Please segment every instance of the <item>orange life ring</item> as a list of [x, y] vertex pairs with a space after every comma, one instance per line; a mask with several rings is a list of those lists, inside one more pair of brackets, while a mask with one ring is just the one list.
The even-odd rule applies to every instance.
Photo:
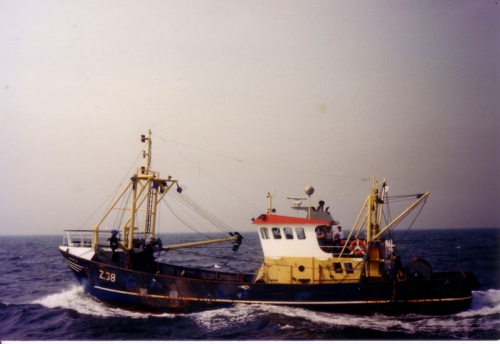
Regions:
[[351, 243], [349, 248], [351, 252], [351, 254], [357, 255], [361, 255], [365, 254], [365, 245], [363, 240], [358, 239], [354, 239]]

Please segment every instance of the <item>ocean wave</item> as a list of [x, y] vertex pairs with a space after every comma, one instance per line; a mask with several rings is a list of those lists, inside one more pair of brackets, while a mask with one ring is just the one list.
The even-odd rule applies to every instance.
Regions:
[[[237, 305], [232, 307], [182, 315], [166, 313], [161, 314], [132, 312], [112, 307], [97, 301], [86, 294], [81, 286], [73, 285], [68, 289], [43, 297], [32, 302], [52, 309], [59, 308], [73, 310], [80, 314], [107, 318], [111, 317], [137, 319], [165, 318], [174, 319], [191, 324], [196, 324], [199, 335], [212, 336], [234, 332], [238, 335], [242, 335], [238, 329], [254, 329], [265, 323], [278, 329], [282, 335], [289, 333], [320, 333], [334, 331], [346, 332], [359, 331], [364, 331], [368, 333], [390, 333], [395, 336], [421, 336], [425, 339], [431, 334], [437, 338], [451, 338], [464, 339], [468, 337], [465, 333], [474, 336], [478, 329], [490, 336], [500, 327], [500, 320], [497, 315], [500, 314], [500, 290], [475, 291], [471, 309], [454, 315], [433, 316], [412, 314], [393, 316], [377, 314], [371, 316], [320, 312], [305, 309], [270, 305]], [[482, 334], [477, 334], [480, 339]]]
[[321, 325], [334, 328], [353, 327], [384, 331], [389, 327], [393, 328], [404, 327], [405, 324], [396, 318], [380, 315], [373, 315], [373, 316], [336, 313], [318, 312], [305, 309], [279, 306], [264, 305], [258, 307], [263, 311], [281, 315], [291, 320], [290, 322], [282, 325], [297, 326], [297, 322], [308, 324], [312, 323], [316, 325]]
[[355, 329], [363, 331], [378, 331], [385, 334], [388, 330], [391, 334], [411, 335], [415, 334], [428, 336], [429, 333], [438, 337], [464, 339], [464, 333], [474, 333], [479, 327], [483, 331], [495, 331], [500, 325], [500, 320], [494, 320], [490, 317], [483, 316], [498, 314], [500, 310], [500, 290], [490, 290], [486, 292], [476, 292], [474, 296], [475, 304], [471, 310], [452, 315], [446, 315], [438, 316], [411, 314], [392, 316], [378, 314], [374, 315], [359, 315], [311, 311], [306, 309], [267, 305], [238, 305], [232, 308], [204, 312], [193, 315], [196, 319], [196, 323], [205, 328], [216, 331], [238, 327], [243, 327], [256, 319], [267, 318], [278, 325], [281, 330], [307, 330], [311, 329], [310, 323], [315, 331]]
[[235, 326], [241, 326], [253, 322], [257, 316], [255, 308], [250, 305], [235, 305], [237, 306], [226, 308], [206, 311], [198, 313], [194, 313], [186, 316], [193, 318], [199, 326], [205, 329], [213, 331], [222, 330], [227, 328], [231, 328]]
[[162, 317], [173, 317], [174, 315], [165, 313], [163, 314], [143, 313], [128, 311], [121, 309], [112, 307], [98, 301], [87, 295], [84, 291], [82, 286], [74, 285], [70, 287], [70, 288], [54, 294], [49, 295], [34, 301], [32, 303], [41, 305], [48, 308], [61, 308], [73, 310], [81, 314], [103, 317], [119, 317], [142, 318], [146, 318], [151, 316]]
[[[232, 307], [185, 315], [195, 317], [200, 326], [210, 328], [222, 328], [228, 324], [227, 318], [231, 319], [230, 323], [244, 323], [249, 322], [259, 314], [266, 313], [281, 314], [287, 316], [299, 317], [315, 323], [321, 323], [334, 326], [352, 326], [381, 329], [400, 327], [411, 330], [411, 326], [407, 326], [407, 321], [412, 320], [425, 319], [426, 316], [412, 314], [395, 317], [381, 315], [369, 316], [318, 312], [305, 309], [268, 305], [237, 305]], [[128, 311], [112, 307], [96, 300], [86, 294], [81, 286], [73, 285], [68, 289], [44, 297], [31, 302], [35, 304], [39, 304], [49, 308], [62, 308], [74, 310], [82, 314], [97, 315], [107, 317], [126, 316], [134, 318], [159, 317], [174, 317], [176, 314], [164, 313], [160, 314]], [[475, 316], [500, 314], [500, 290], [490, 290], [486, 291], [475, 291], [472, 304], [469, 310], [456, 314], [456, 316], [465, 318]]]
[[467, 317], [476, 316], [482, 316], [489, 315], [500, 314], [500, 290], [491, 289], [486, 291], [473, 291], [473, 300], [470, 309], [459, 314], [459, 316]]

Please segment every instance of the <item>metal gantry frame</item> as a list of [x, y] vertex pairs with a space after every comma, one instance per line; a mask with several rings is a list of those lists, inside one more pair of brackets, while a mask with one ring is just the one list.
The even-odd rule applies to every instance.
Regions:
[[[169, 177], [165, 179], [159, 177], [159, 173], [151, 170], [152, 154], [152, 149], [151, 130], [148, 136], [142, 135], [140, 140], [147, 143], [147, 150], [143, 151], [143, 158], [146, 158], [146, 166], [139, 169], [131, 178], [129, 183], [107, 210], [103, 216], [93, 228], [93, 234], [92, 247], [97, 248], [99, 244], [99, 227], [108, 216], [112, 210], [126, 210], [130, 211], [130, 215], [122, 228], [123, 237], [125, 242], [122, 248], [126, 250], [132, 250], [134, 243], [134, 232], [140, 232], [144, 234], [144, 240], [149, 233], [149, 238], [155, 238], [156, 228], [156, 218], [158, 205], [163, 199], [174, 185], [178, 185], [178, 180]], [[235, 241], [240, 244], [242, 237], [236, 232], [231, 236], [225, 238], [198, 242], [187, 245], [175, 245], [164, 248], [165, 250], [224, 242]], [[125, 209], [115, 207], [118, 203], [131, 188], [132, 190], [130, 202], [130, 207]], [[134, 225], [137, 221], [137, 213], [143, 211], [146, 213], [143, 231]]]

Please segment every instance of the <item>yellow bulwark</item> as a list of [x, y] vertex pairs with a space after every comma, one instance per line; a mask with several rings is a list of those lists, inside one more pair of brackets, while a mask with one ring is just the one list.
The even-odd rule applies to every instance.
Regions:
[[256, 279], [256, 283], [307, 284], [347, 283], [355, 283], [359, 282], [363, 268], [363, 258], [350, 257], [344, 258], [305, 258], [277, 257], [275, 258], [265, 257], [264, 262], [258, 272]]

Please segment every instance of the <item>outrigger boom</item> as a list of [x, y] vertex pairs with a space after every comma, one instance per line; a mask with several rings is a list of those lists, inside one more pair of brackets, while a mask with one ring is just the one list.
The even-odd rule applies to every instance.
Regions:
[[187, 248], [205, 245], [215, 244], [219, 243], [235, 241], [237, 245], [233, 246], [233, 250], [236, 251], [239, 246], [242, 242], [243, 237], [237, 232], [235, 232], [235, 235], [223, 238], [188, 243], [172, 245], [166, 247], [162, 247], [162, 250], [166, 251], [178, 249]]

